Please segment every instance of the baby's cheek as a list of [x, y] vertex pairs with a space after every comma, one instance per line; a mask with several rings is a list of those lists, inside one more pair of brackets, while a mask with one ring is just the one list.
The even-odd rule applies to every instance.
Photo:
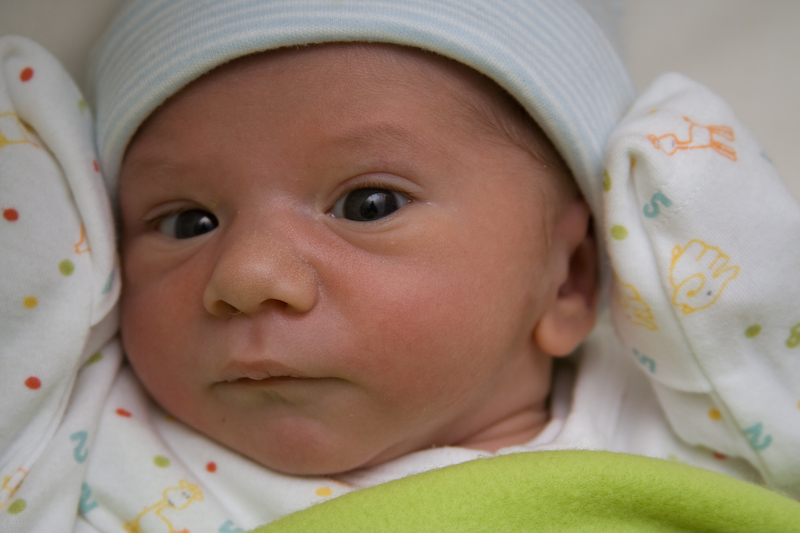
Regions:
[[175, 399], [181, 396], [181, 390], [189, 380], [180, 378], [181, 368], [185, 373], [193, 367], [185, 360], [186, 354], [179, 343], [184, 325], [172, 319], [173, 310], [158, 298], [149, 297], [147, 292], [130, 291], [124, 297], [121, 304], [121, 328], [123, 347], [127, 358], [142, 383], [155, 399], [170, 410], [174, 409]]

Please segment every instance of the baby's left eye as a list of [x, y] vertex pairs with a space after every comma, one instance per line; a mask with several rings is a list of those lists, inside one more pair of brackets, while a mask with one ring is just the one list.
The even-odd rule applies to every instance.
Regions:
[[158, 230], [169, 237], [176, 239], [186, 239], [198, 236], [211, 231], [218, 226], [218, 221], [214, 215], [204, 210], [196, 209], [189, 210], [175, 213], [165, 217], [158, 225]]
[[371, 187], [366, 187], [350, 191], [338, 200], [331, 211], [332, 215], [337, 218], [343, 218], [354, 221], [365, 222], [377, 220], [390, 215], [410, 202], [409, 198], [402, 194], [393, 190]]

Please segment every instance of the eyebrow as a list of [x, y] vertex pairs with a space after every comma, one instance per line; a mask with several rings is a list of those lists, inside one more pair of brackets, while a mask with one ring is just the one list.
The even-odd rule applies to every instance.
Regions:
[[373, 123], [359, 123], [355, 127], [349, 128], [334, 136], [332, 140], [332, 145], [345, 145], [353, 143], [371, 142], [372, 141], [379, 142], [398, 141], [408, 147], [421, 146], [425, 146], [430, 144], [430, 139], [426, 139], [416, 131], [396, 124], [390, 121], [377, 121]]

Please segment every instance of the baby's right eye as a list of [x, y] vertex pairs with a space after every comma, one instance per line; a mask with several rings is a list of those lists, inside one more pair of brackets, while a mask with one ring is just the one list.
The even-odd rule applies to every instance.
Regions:
[[168, 215], [158, 223], [158, 230], [166, 236], [177, 239], [189, 239], [210, 232], [218, 226], [218, 221], [214, 215], [206, 211], [198, 209], [193, 209]]

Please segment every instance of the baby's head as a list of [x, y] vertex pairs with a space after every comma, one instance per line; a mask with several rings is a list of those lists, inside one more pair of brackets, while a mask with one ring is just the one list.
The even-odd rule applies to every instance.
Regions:
[[546, 422], [552, 358], [569, 354], [592, 329], [596, 297], [596, 250], [589, 226], [589, 212], [558, 152], [522, 106], [494, 82], [465, 65], [430, 52], [396, 44], [334, 43], [287, 47], [238, 58], [211, 71], [173, 94], [140, 125], [126, 149], [118, 174], [124, 284], [121, 318], [124, 347], [134, 369], [154, 399], [182, 421], [270, 468], [294, 474], [330, 474], [378, 464], [418, 449], [441, 445], [459, 445], [492, 451], [535, 438]]

